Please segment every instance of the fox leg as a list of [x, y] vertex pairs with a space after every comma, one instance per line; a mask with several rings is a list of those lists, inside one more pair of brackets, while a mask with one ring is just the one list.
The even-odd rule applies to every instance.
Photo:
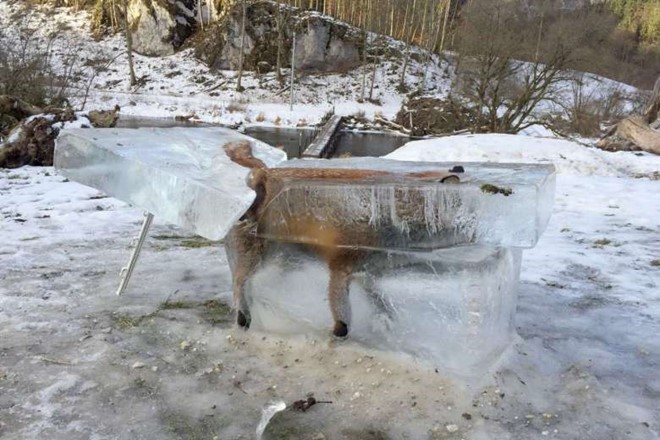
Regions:
[[360, 257], [353, 252], [348, 253], [341, 253], [331, 258], [328, 263], [330, 272], [329, 291], [329, 300], [331, 311], [334, 321], [334, 325], [333, 334], [338, 337], [344, 337], [348, 335], [351, 318], [351, 311], [349, 299], [349, 290], [355, 265]]
[[225, 241], [232, 274], [233, 300], [237, 312], [236, 319], [237, 323], [240, 327], [249, 328], [251, 319], [249, 309], [245, 295], [246, 284], [250, 277], [256, 270], [263, 254], [264, 250], [264, 241], [256, 236], [256, 223], [248, 221], [242, 221], [234, 226], [230, 231]]

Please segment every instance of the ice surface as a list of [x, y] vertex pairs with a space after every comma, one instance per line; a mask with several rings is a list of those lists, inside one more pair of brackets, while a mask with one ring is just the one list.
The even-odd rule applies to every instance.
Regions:
[[[550, 217], [554, 195], [555, 174], [553, 165], [469, 163], [461, 163], [466, 172], [457, 174], [461, 180], [460, 184], [445, 184], [434, 181], [401, 178], [397, 177], [359, 181], [316, 180], [310, 181], [291, 179], [284, 182], [282, 191], [274, 198], [265, 211], [259, 233], [270, 240], [318, 244], [319, 237], [318, 228], [299, 226], [314, 224], [343, 231], [342, 240], [333, 242], [338, 246], [383, 249], [432, 249], [460, 244], [476, 244], [509, 247], [533, 247], [544, 230]], [[386, 171], [399, 174], [450, 171], [457, 163], [436, 163], [404, 162], [372, 158], [358, 158], [335, 160], [300, 160], [281, 163], [280, 168], [345, 168]]]
[[[467, 377], [483, 374], [506, 349], [515, 335], [513, 320], [516, 304], [521, 250], [476, 246], [464, 246], [425, 252], [371, 252], [358, 266], [350, 288], [351, 316], [350, 338], [370, 347], [396, 352], [407, 353], [431, 362], [438, 367], [455, 375]], [[313, 333], [328, 334], [333, 324], [327, 298], [329, 274], [325, 263], [298, 245], [269, 242], [263, 263], [248, 284], [246, 293], [252, 318], [252, 328], [283, 334]]]
[[55, 152], [55, 165], [59, 172], [72, 180], [101, 190], [112, 196], [150, 212], [158, 219], [179, 225], [211, 240], [219, 240], [252, 204], [256, 194], [244, 183], [249, 171], [234, 163], [227, 157], [222, 147], [229, 142], [248, 140], [252, 145], [253, 153], [270, 167], [286, 159], [285, 153], [232, 130], [221, 128], [142, 128], [138, 129], [76, 129], [64, 131], [57, 140]]

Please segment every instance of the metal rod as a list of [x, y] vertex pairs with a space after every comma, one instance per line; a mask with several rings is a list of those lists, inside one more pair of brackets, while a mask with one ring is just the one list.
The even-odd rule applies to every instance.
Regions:
[[138, 258], [153, 220], [154, 216], [153, 214], [146, 212], [144, 214], [145, 218], [142, 225], [139, 236], [132, 252], [127, 266], [122, 268], [120, 272], [120, 285], [116, 293], [119, 297], [126, 290], [134, 269], [137, 263]]

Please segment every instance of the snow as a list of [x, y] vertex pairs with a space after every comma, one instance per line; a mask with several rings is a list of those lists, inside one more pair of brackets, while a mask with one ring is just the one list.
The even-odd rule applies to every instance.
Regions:
[[[29, 13], [23, 10], [19, 2], [0, 2], [0, 27], [13, 31], [21, 27], [32, 29], [33, 38], [41, 38], [45, 45], [49, 35], [57, 35], [52, 44], [55, 70], [65, 72], [70, 68], [74, 73], [69, 91], [72, 103], [77, 110], [85, 102], [85, 109], [107, 109], [119, 105], [123, 116], [161, 117], [192, 116], [197, 120], [231, 126], [254, 123], [277, 126], [309, 126], [318, 124], [327, 113], [333, 111], [337, 114], [347, 116], [364, 113], [369, 120], [378, 114], [392, 119], [407, 96], [396, 91], [400, 74], [400, 60], [383, 60], [377, 71], [374, 99], [380, 101], [379, 105], [360, 101], [362, 88], [362, 69], [329, 75], [306, 74], [298, 79], [295, 88], [295, 104], [292, 112], [289, 108], [289, 92], [283, 92], [273, 73], [259, 75], [245, 71], [242, 81], [245, 92], [236, 92], [236, 71], [213, 71], [193, 57], [193, 49], [187, 49], [167, 57], [148, 57], [135, 54], [134, 59], [136, 75], [146, 81], [143, 86], [132, 89], [129, 85], [127, 59], [123, 37], [118, 34], [95, 42], [89, 31], [89, 15], [84, 10], [76, 13], [69, 8], [31, 5]], [[449, 87], [449, 65], [435, 57], [427, 76], [427, 88], [433, 93], [446, 94]], [[424, 74], [426, 57], [421, 49], [412, 48], [418, 56], [411, 60], [407, 74], [407, 82], [411, 87], [419, 83]], [[31, 18], [21, 21], [11, 19], [17, 13]], [[387, 38], [386, 45], [397, 46], [402, 44]], [[91, 81], [91, 86], [85, 100], [87, 84]]]
[[[230, 300], [231, 283], [224, 250], [156, 220], [128, 292], [121, 299], [114, 295], [120, 269], [128, 257], [128, 242], [138, 233], [142, 212], [54, 174], [51, 168], [0, 169], [0, 388], [0, 436], [8, 438], [217, 438], [252, 439], [266, 402], [281, 400], [290, 403], [313, 391], [315, 398], [334, 402], [315, 406], [305, 413], [282, 412], [274, 417], [265, 432], [279, 438], [312, 438], [322, 432], [327, 438], [366, 438], [375, 435], [391, 438], [539, 439], [659, 439], [660, 291], [660, 182], [635, 176], [658, 170], [656, 157], [631, 153], [603, 153], [560, 140], [491, 135], [447, 138], [408, 145], [392, 157], [419, 159], [553, 162], [559, 171], [554, 213], [538, 245], [523, 256], [516, 327], [521, 339], [480, 385], [465, 384], [407, 358], [365, 349], [354, 340], [339, 341], [317, 336], [281, 337], [252, 330], [245, 332], [232, 327], [230, 316], [204, 305], [210, 299]], [[165, 302], [182, 304], [181, 308], [162, 306]], [[145, 368], [131, 369], [139, 361]]]
[[660, 156], [644, 153], [619, 152], [615, 153], [606, 152], [595, 148], [588, 148], [573, 141], [501, 134], [455, 136], [411, 142], [387, 156], [387, 158], [410, 161], [477, 162], [485, 161], [511, 163], [553, 163], [559, 174], [574, 175], [617, 176], [621, 177], [652, 173], [660, 169]]

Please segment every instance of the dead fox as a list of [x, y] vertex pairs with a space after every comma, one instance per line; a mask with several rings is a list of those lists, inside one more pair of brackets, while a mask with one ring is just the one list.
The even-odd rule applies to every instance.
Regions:
[[457, 176], [446, 172], [431, 172], [399, 174], [376, 170], [317, 168], [269, 168], [261, 161], [253, 156], [250, 143], [243, 141], [225, 145], [224, 150], [231, 160], [240, 165], [251, 169], [247, 182], [248, 186], [256, 192], [256, 199], [244, 216], [230, 231], [226, 239], [226, 246], [232, 270], [234, 303], [237, 310], [237, 322], [239, 326], [248, 328], [250, 324], [250, 315], [245, 297], [245, 289], [248, 279], [256, 270], [266, 248], [263, 235], [280, 236], [298, 236], [313, 237], [313, 244], [304, 244], [327, 263], [330, 275], [328, 290], [330, 307], [334, 323], [333, 334], [338, 337], [347, 337], [350, 323], [349, 288], [356, 265], [370, 252], [366, 249], [377, 247], [382, 235], [367, 220], [357, 219], [338, 223], [319, 220], [319, 216], [310, 216], [302, 205], [298, 211], [294, 208], [288, 211], [284, 220], [280, 217], [275, 221], [267, 208], [272, 200], [280, 193], [286, 180], [298, 179], [306, 181], [319, 180], [364, 181], [400, 178], [449, 183], [455, 183], [459, 180]]

